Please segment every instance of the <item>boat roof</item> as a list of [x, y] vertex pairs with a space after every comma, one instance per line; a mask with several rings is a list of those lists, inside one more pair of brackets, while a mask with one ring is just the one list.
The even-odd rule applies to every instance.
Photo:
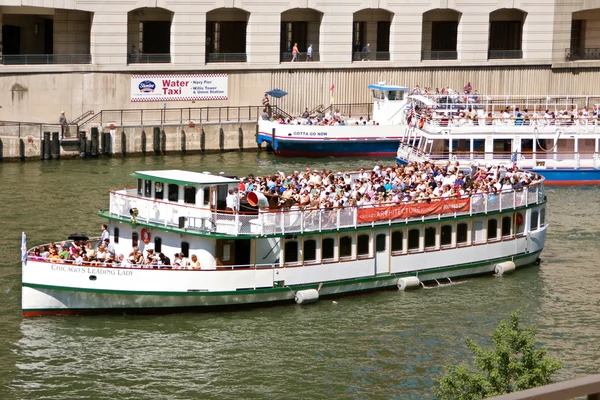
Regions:
[[370, 89], [373, 89], [385, 91], [387, 91], [408, 90], [408, 88], [406, 87], [392, 85], [380, 84], [371, 84], [367, 87]]
[[159, 182], [183, 185], [195, 185], [199, 184], [203, 185], [220, 184], [229, 184], [238, 183], [239, 180], [223, 176], [206, 173], [195, 172], [180, 170], [158, 170], [154, 171], [137, 171], [130, 175], [138, 179], [145, 179]]
[[425, 96], [421, 95], [410, 95], [409, 98], [416, 100], [426, 105], [426, 106], [433, 107], [437, 105], [437, 103], [433, 100]]

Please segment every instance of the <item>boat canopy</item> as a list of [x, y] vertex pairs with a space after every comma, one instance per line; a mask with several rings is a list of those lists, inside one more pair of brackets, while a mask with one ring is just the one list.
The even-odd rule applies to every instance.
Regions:
[[372, 89], [384, 91], [407, 91], [408, 89], [407, 87], [403, 87], [399, 86], [382, 84], [370, 84], [367, 89]]
[[422, 103], [428, 107], [434, 107], [438, 104], [435, 101], [425, 96], [421, 95], [410, 95], [409, 98], [418, 101]]
[[149, 180], [157, 182], [169, 183], [183, 185], [204, 185], [227, 184], [234, 184], [239, 182], [239, 180], [223, 176], [215, 175], [208, 173], [203, 173], [180, 170], [159, 170], [155, 171], [137, 171], [131, 175], [138, 179]]

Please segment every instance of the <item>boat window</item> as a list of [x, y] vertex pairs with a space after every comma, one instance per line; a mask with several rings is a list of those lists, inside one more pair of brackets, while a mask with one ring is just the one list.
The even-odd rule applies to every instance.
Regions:
[[370, 238], [368, 234], [363, 234], [358, 236], [357, 241], [357, 256], [364, 256], [369, 255], [369, 242]]
[[452, 244], [452, 226], [450, 225], [443, 225], [441, 228], [441, 235], [440, 240], [441, 246], [451, 246]]
[[312, 239], [310, 240], [305, 240], [304, 243], [304, 253], [303, 251], [304, 262], [311, 262], [316, 261], [316, 240]]
[[154, 247], [155, 253], [159, 253], [162, 252], [162, 239], [159, 237], [155, 237], [154, 242]]
[[137, 194], [140, 196], [144, 195], [143, 194], [143, 181], [142, 179], [138, 179], [137, 182]]
[[391, 100], [402, 100], [404, 97], [404, 92], [401, 90], [392, 90], [388, 92], [388, 99]]
[[539, 226], [542, 227], [545, 225], [545, 208], [541, 208], [540, 211], [540, 221]]
[[182, 242], [181, 245], [181, 254], [182, 252], [184, 257], [189, 257], [189, 247], [190, 247], [188, 242]]
[[374, 98], [379, 99], [383, 99], [385, 98], [385, 94], [384, 91], [376, 89], [372, 89], [372, 94]]
[[208, 206], [210, 203], [210, 187], [205, 187], [203, 190], [203, 204], [204, 206]]
[[427, 227], [425, 230], [425, 248], [434, 248], [436, 245], [436, 228], [434, 227]]
[[151, 197], [152, 183], [150, 180], [145, 180], [144, 183], [144, 196], [147, 197]]
[[352, 237], [350, 236], [342, 236], [344, 237], [340, 237], [339, 248], [339, 257], [341, 258], [345, 257], [347, 258], [352, 256]]
[[164, 197], [163, 187], [163, 183], [161, 182], [156, 182], [154, 183], [155, 189], [155, 199], [157, 199], [162, 200]]
[[467, 244], [468, 240], [468, 224], [466, 223], [460, 223], [458, 224], [457, 225], [457, 244]]
[[473, 154], [474, 152], [473, 158], [476, 159], [481, 159], [485, 158], [485, 139], [473, 139]]
[[525, 222], [524, 216], [521, 212], [517, 212], [519, 213], [516, 213], [516, 226], [517, 224], [516, 233], [518, 234], [522, 234], [524, 233], [525, 225], [524, 221]]
[[184, 187], [184, 202], [187, 204], [195, 204], [196, 200], [196, 188], [192, 186], [188, 186]]
[[530, 225], [530, 231], [533, 231], [538, 229], [538, 213], [537, 211], [533, 211], [531, 212]]
[[322, 259], [325, 260], [329, 260], [334, 259], [334, 239], [332, 238], [324, 238], [322, 241]]
[[139, 244], [139, 234], [136, 232], [132, 232], [132, 247], [138, 246]]
[[113, 239], [112, 239], [114, 243], [119, 243], [119, 236], [120, 232], [118, 227], [115, 227], [113, 230]]
[[507, 237], [512, 235], [512, 218], [509, 216], [504, 216], [502, 219], [502, 235], [503, 237]]
[[418, 229], [410, 229], [408, 233], [408, 250], [414, 250], [419, 249], [420, 233]]
[[475, 236], [474, 243], [482, 243], [486, 241], [485, 238], [485, 226], [484, 221], [478, 220], [480, 221], [475, 221], [473, 225], [473, 229]]
[[175, 184], [169, 184], [168, 187], [168, 200], [172, 202], [178, 202], [179, 198], [179, 186]]
[[286, 264], [289, 263], [297, 263], [298, 261], [298, 242], [295, 240], [290, 240], [285, 242], [285, 246], [284, 259]]
[[377, 234], [376, 239], [376, 252], [385, 252], [386, 250], [386, 237], [387, 235], [383, 233], [379, 233], [381, 234]]
[[488, 219], [487, 235], [487, 239], [489, 240], [493, 240], [498, 238], [498, 232], [497, 234], [498, 224], [498, 220], [495, 218]]
[[403, 232], [401, 231], [393, 231], [391, 237], [391, 248], [392, 252], [402, 252], [403, 250]]

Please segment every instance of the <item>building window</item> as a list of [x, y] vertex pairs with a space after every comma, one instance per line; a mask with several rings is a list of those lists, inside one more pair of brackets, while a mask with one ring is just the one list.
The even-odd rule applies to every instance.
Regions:
[[163, 183], [161, 182], [156, 182], [154, 183], [155, 189], [155, 199], [162, 200], [164, 196], [163, 187]]
[[572, 20], [571, 26], [571, 30], [570, 45], [571, 49], [579, 49], [583, 47], [582, 45], [583, 41], [582, 38], [584, 37], [583, 33], [585, 32], [584, 28], [585, 20]]
[[284, 258], [286, 264], [291, 263], [297, 263], [298, 261], [298, 242], [294, 240], [290, 240], [292, 241], [286, 241], [285, 244]]
[[391, 248], [392, 252], [402, 252], [403, 250], [403, 232], [401, 231], [393, 231], [391, 237]]
[[357, 256], [368, 256], [370, 252], [369, 250], [369, 246], [370, 236], [367, 234], [363, 234], [358, 236], [357, 241]]
[[188, 186], [184, 187], [184, 202], [187, 204], [195, 204], [196, 200], [196, 188], [192, 186]]
[[188, 242], [182, 242], [181, 245], [181, 254], [182, 252], [184, 257], [189, 257], [189, 247], [190, 247]]
[[498, 238], [497, 227], [498, 229], [498, 220], [494, 218], [492, 218], [488, 220], [487, 234], [487, 239], [490, 240], [494, 240]]
[[385, 252], [386, 250], [386, 237], [387, 235], [383, 233], [379, 233], [381, 234], [377, 234], [376, 239], [376, 252]]
[[169, 184], [168, 187], [168, 200], [172, 202], [178, 202], [179, 198], [179, 186], [175, 184]]
[[505, 237], [510, 237], [512, 234], [512, 218], [509, 216], [504, 216], [502, 219], [502, 236]]
[[414, 250], [418, 250], [420, 246], [420, 233], [418, 229], [410, 229], [408, 233], [408, 249], [409, 251]]
[[348, 258], [352, 257], [352, 237], [350, 236], [342, 236], [344, 237], [340, 237], [339, 248], [339, 257], [342, 258]]
[[322, 259], [325, 260], [333, 260], [334, 258], [334, 239], [332, 238], [326, 238], [322, 240]]
[[358, 52], [362, 52], [366, 44], [365, 37], [365, 22], [354, 22], [353, 27], [353, 52], [357, 53]]
[[139, 244], [139, 234], [136, 232], [132, 232], [132, 247], [138, 246]]
[[467, 223], [460, 223], [458, 224], [457, 225], [457, 244], [460, 245], [466, 245], [468, 242], [468, 232], [469, 228]]
[[390, 31], [391, 23], [390, 21], [377, 21], [377, 52], [389, 52], [390, 35]]
[[447, 247], [452, 245], [452, 226], [450, 225], [443, 225], [441, 228], [441, 235], [440, 240], [441, 246], [445, 246]]
[[533, 211], [531, 212], [530, 225], [530, 231], [533, 231], [538, 229], [538, 213], [537, 211]]
[[304, 249], [303, 256], [304, 262], [312, 262], [316, 261], [316, 241], [313, 239], [309, 240], [305, 240], [304, 243]]
[[435, 248], [436, 244], [436, 228], [434, 227], [428, 227], [426, 228], [425, 229], [425, 248]]
[[155, 237], [154, 240], [154, 247], [155, 253], [161, 253], [162, 251], [162, 239], [159, 237]]
[[431, 46], [431, 51], [451, 51], [456, 52], [457, 48], [457, 39], [458, 21], [432, 21]]

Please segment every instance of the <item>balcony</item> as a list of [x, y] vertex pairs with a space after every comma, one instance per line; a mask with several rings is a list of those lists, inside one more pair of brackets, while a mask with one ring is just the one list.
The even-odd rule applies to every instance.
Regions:
[[[308, 58], [307, 54], [306, 53], [302, 53], [300, 54], [296, 57], [296, 61], [301, 62], [299, 61], [303, 62], [320, 61], [320, 54], [317, 52], [313, 52], [312, 55], [312, 60]], [[280, 53], [280, 61], [281, 63], [292, 62], [292, 60], [293, 56], [291, 52], [284, 52]]]
[[488, 59], [521, 59], [523, 58], [523, 54], [522, 50], [489, 50], [488, 53]]
[[7, 65], [37, 65], [60, 64], [91, 64], [91, 54], [22, 54], [18, 55], [0, 55], [0, 63]]
[[171, 57], [170, 53], [142, 53], [140, 54], [133, 54], [128, 56], [128, 64], [132, 64], [161, 63], [171, 63]]
[[247, 62], [247, 53], [206, 53], [206, 63], [221, 63], [236, 62], [240, 62], [244, 63]]
[[457, 51], [422, 51], [421, 54], [421, 60], [425, 61], [426, 60], [457, 60]]
[[600, 60], [600, 48], [565, 48], [565, 61], [575, 61], [596, 60]]
[[352, 52], [352, 62], [359, 61], [390, 61], [390, 51], [386, 52]]

